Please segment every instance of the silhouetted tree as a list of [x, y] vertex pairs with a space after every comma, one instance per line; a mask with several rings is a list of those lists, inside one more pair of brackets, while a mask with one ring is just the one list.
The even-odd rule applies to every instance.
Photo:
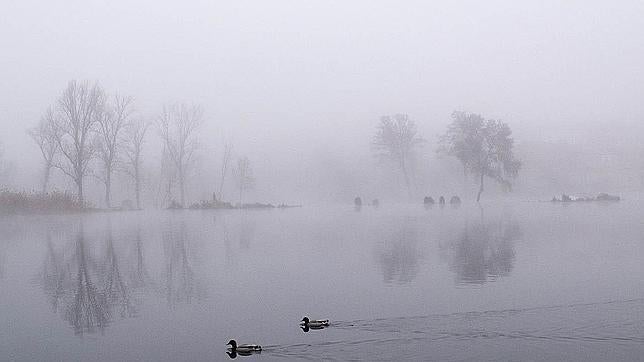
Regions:
[[84, 202], [83, 185], [84, 178], [89, 172], [90, 161], [95, 156], [96, 146], [92, 139], [99, 113], [103, 106], [104, 98], [104, 92], [98, 84], [91, 86], [87, 81], [79, 82], [71, 80], [57, 103], [57, 114], [54, 130], [55, 138], [61, 156], [56, 161], [54, 165], [73, 180], [77, 187], [79, 201]]
[[180, 190], [180, 203], [183, 208], [185, 205], [185, 187], [187, 174], [192, 163], [195, 150], [197, 149], [197, 131], [202, 121], [203, 110], [198, 106], [189, 106], [183, 104], [179, 105], [168, 105], [164, 106], [158, 122], [162, 140], [168, 157], [175, 169], [178, 180]]
[[112, 102], [104, 102], [99, 113], [97, 118], [98, 148], [98, 155], [101, 161], [103, 168], [103, 173], [101, 178], [105, 185], [105, 200], [107, 209], [111, 207], [111, 196], [112, 174], [119, 160], [119, 155], [123, 145], [123, 132], [127, 124], [132, 113], [133, 97], [117, 96], [114, 97]]
[[441, 138], [441, 146], [438, 151], [455, 157], [460, 161], [466, 171], [471, 172], [479, 177], [479, 189], [476, 202], [480, 201], [480, 197], [484, 189], [484, 177], [489, 177], [496, 181], [506, 188], [511, 189], [510, 179], [516, 177], [521, 166], [521, 162], [514, 157], [513, 150], [513, 140], [510, 127], [506, 123], [496, 120], [486, 120], [478, 114], [459, 112], [452, 112], [452, 122], [449, 126], [447, 132]]
[[50, 107], [42, 118], [37, 126], [29, 130], [28, 133], [30, 136], [38, 146], [44, 161], [43, 168], [43, 177], [41, 190], [44, 194], [47, 192], [51, 171], [54, 166], [54, 159], [58, 151], [58, 146], [55, 135], [55, 110]]
[[243, 191], [251, 189], [254, 187], [255, 181], [249, 159], [246, 157], [242, 157], [237, 160], [237, 164], [233, 171], [234, 176], [239, 189], [239, 200], [240, 208], [243, 204], [242, 201]]
[[403, 175], [408, 194], [411, 197], [410, 173], [415, 149], [423, 142], [422, 138], [418, 136], [416, 125], [406, 114], [398, 114], [391, 116], [383, 116], [380, 120], [372, 144], [379, 157], [388, 159], [396, 163]]
[[141, 209], [141, 197], [140, 197], [142, 182], [142, 160], [141, 158], [143, 146], [148, 128], [149, 124], [141, 120], [136, 120], [129, 123], [126, 128], [124, 153], [126, 157], [126, 162], [124, 166], [125, 171], [134, 181], [136, 204], [137, 209]]

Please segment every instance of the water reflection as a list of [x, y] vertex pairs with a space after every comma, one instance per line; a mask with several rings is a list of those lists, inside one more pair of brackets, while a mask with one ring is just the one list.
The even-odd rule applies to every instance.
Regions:
[[110, 312], [105, 294], [97, 288], [93, 281], [90, 258], [89, 258], [85, 239], [83, 233], [82, 224], [76, 239], [72, 270], [76, 270], [76, 279], [73, 281], [71, 289], [67, 294], [71, 295], [71, 300], [67, 301], [65, 310], [64, 319], [70, 323], [76, 334], [91, 333], [97, 329], [101, 331], [105, 328], [110, 318]]
[[196, 294], [196, 285], [194, 272], [188, 255], [187, 242], [187, 229], [185, 220], [181, 220], [177, 228], [173, 227], [173, 223], [170, 221], [167, 228], [163, 232], [162, 239], [165, 263], [165, 288], [164, 293], [169, 306], [174, 307], [180, 303], [191, 303]]
[[104, 286], [104, 293], [108, 303], [113, 309], [117, 309], [121, 318], [130, 317], [135, 315], [135, 309], [131, 299], [130, 292], [123, 279], [120, 272], [118, 258], [114, 250], [112, 226], [111, 220], [108, 220], [106, 239], [106, 249], [103, 267], [103, 273], [100, 274], [105, 277]]
[[64, 294], [64, 288], [63, 283], [67, 275], [66, 274], [61, 261], [62, 257], [54, 248], [51, 238], [51, 232], [47, 232], [46, 238], [47, 240], [47, 250], [41, 274], [42, 286], [54, 312], [58, 311], [58, 305]]
[[249, 356], [261, 354], [261, 351], [244, 352], [234, 351], [226, 351], [226, 353], [230, 359], [234, 359], [238, 357], [236, 356]]
[[307, 333], [311, 331], [312, 330], [321, 330], [325, 329], [325, 326], [315, 326], [303, 325], [305, 326], [300, 326], [300, 329], [305, 333]]
[[129, 264], [130, 265], [129, 282], [132, 288], [142, 288], [147, 286], [153, 284], [146, 267], [144, 257], [144, 246], [141, 234], [141, 228], [137, 225], [134, 239], [132, 259]]
[[6, 256], [5, 246], [4, 245], [0, 245], [0, 281], [4, 279], [5, 274]]
[[[84, 230], [84, 225], [81, 223], [73, 241], [71, 257], [66, 258], [64, 245], [57, 250], [48, 231], [46, 235], [46, 251], [40, 278], [40, 284], [54, 313], [62, 312], [62, 318], [70, 324], [75, 334], [81, 335], [98, 331], [102, 332], [114, 317], [126, 318], [133, 317], [136, 313], [135, 303], [132, 297], [130, 289], [121, 275], [119, 257], [115, 249], [111, 223], [108, 219], [105, 235], [102, 257], [96, 258], [91, 255], [89, 242]], [[95, 262], [101, 260], [100, 264]]]
[[450, 267], [456, 274], [457, 282], [467, 284], [482, 284], [510, 274], [514, 266], [515, 256], [514, 244], [521, 236], [521, 231], [518, 223], [505, 221], [491, 222], [487, 223], [482, 221], [473, 225], [466, 225], [455, 239], [442, 246], [448, 255]]
[[245, 212], [242, 211], [240, 214], [239, 235], [239, 239], [240, 247], [246, 249], [250, 247], [251, 241], [255, 238], [256, 223], [254, 219], [249, 219]]
[[410, 282], [417, 276], [419, 269], [419, 261], [421, 258], [421, 254], [418, 248], [419, 237], [418, 224], [413, 222], [406, 221], [392, 228], [394, 231], [387, 231], [379, 233], [382, 239], [377, 252], [377, 257], [383, 276], [384, 283], [406, 283]]

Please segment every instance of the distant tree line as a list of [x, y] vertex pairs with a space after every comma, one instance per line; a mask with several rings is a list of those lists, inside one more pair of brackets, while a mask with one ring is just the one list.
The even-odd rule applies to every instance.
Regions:
[[[79, 204], [85, 204], [85, 186], [88, 176], [100, 180], [104, 187], [104, 200], [107, 208], [112, 207], [112, 192], [114, 176], [118, 172], [126, 175], [134, 189], [136, 208], [142, 208], [141, 194], [144, 182], [143, 161], [143, 150], [152, 125], [158, 132], [162, 146], [162, 160], [161, 171], [165, 184], [168, 202], [174, 202], [173, 190], [178, 189], [179, 197], [178, 206], [186, 207], [186, 191], [189, 176], [195, 162], [195, 154], [199, 146], [199, 131], [203, 121], [203, 109], [200, 105], [177, 104], [165, 104], [153, 121], [145, 120], [135, 112], [134, 97], [108, 93], [97, 83], [71, 80], [56, 101], [45, 112], [36, 126], [27, 131], [39, 149], [43, 164], [41, 187], [42, 194], [48, 193], [52, 170], [59, 170], [74, 183]], [[240, 204], [244, 191], [253, 187], [255, 181], [247, 157], [240, 157], [236, 167], [232, 169], [239, 191]], [[232, 145], [226, 142], [223, 154], [219, 186], [213, 186], [215, 198], [222, 198], [225, 179], [229, 171], [232, 154]], [[4, 169], [0, 149], [0, 172]]]
[[[452, 120], [444, 134], [440, 137], [438, 152], [455, 158], [461, 163], [465, 176], [471, 174], [475, 176], [479, 187], [476, 199], [478, 203], [484, 190], [484, 182], [487, 177], [502, 185], [507, 191], [511, 190], [512, 180], [517, 176], [522, 163], [514, 157], [514, 143], [510, 127], [502, 121], [491, 119], [485, 119], [478, 114], [455, 111], [451, 115]], [[388, 161], [388, 165], [402, 174], [407, 192], [411, 196], [412, 192], [411, 187], [416, 155], [418, 149], [425, 141], [418, 133], [416, 124], [405, 114], [396, 114], [392, 116], [383, 116], [379, 121], [372, 145], [376, 154], [381, 161]]]

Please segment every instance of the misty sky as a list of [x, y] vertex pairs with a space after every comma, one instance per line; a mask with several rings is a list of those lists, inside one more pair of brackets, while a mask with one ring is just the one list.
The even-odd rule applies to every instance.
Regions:
[[505, 120], [521, 133], [549, 138], [552, 130], [570, 130], [587, 123], [638, 122], [644, 114], [644, 2], [638, 1], [346, 1], [76, 1], [3, 0], [0, 15], [0, 139], [13, 160], [33, 155], [32, 174], [37, 173], [37, 150], [24, 131], [36, 123], [48, 105], [54, 102], [70, 79], [98, 80], [108, 91], [134, 96], [140, 116], [153, 120], [164, 102], [184, 101], [202, 104], [206, 112], [203, 143], [220, 143], [223, 137], [234, 139], [237, 149], [269, 163], [267, 153], [296, 158], [302, 149], [324, 149], [336, 145], [341, 150], [356, 146], [366, 153], [378, 116], [404, 111], [417, 121], [424, 136], [432, 140], [445, 126], [453, 109], [471, 111]]

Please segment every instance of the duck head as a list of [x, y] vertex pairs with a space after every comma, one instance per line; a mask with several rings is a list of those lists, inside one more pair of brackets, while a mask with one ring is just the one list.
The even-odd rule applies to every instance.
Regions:
[[226, 344], [231, 346], [231, 349], [235, 350], [237, 348], [237, 344], [235, 340], [233, 339], [231, 340]]

